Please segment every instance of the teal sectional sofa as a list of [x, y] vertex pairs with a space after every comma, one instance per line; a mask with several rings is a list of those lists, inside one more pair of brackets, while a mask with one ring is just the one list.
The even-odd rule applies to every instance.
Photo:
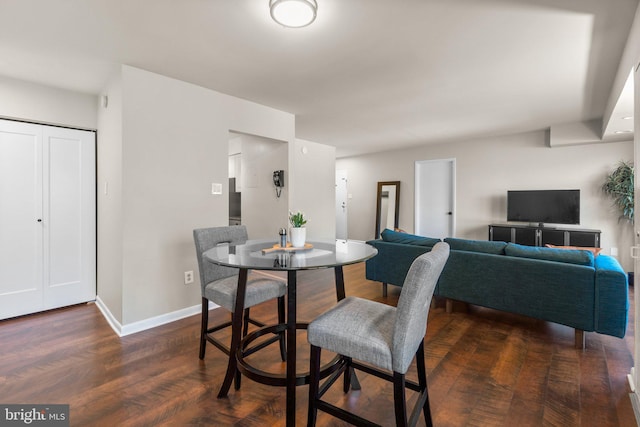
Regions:
[[[436, 287], [435, 296], [519, 314], [569, 326], [576, 329], [575, 340], [576, 347], [584, 348], [584, 331], [592, 331], [621, 338], [625, 335], [629, 309], [627, 275], [615, 258], [602, 254], [595, 256], [591, 251], [555, 248], [533, 247], [501, 242], [446, 238], [451, 250], [449, 258]], [[439, 240], [384, 229], [380, 239], [366, 242], [377, 248], [379, 254], [366, 262], [366, 279], [383, 282], [383, 291], [386, 295], [386, 284], [401, 286], [411, 263], [417, 256], [430, 250]]]

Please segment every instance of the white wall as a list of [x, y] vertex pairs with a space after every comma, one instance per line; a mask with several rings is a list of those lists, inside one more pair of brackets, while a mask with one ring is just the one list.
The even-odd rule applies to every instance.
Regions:
[[605, 177], [622, 160], [633, 160], [633, 142], [621, 142], [550, 148], [547, 144], [545, 131], [428, 146], [339, 159], [335, 167], [349, 171], [348, 192], [354, 196], [349, 201], [348, 235], [353, 239], [372, 240], [375, 220], [376, 185], [378, 181], [401, 180], [400, 211], [399, 227], [412, 233], [414, 225], [414, 161], [449, 158], [456, 158], [456, 209], [457, 237], [487, 240], [487, 224], [506, 221], [506, 190], [517, 189], [577, 188], [581, 191], [581, 227], [602, 230], [602, 246], [607, 254], [612, 246], [619, 248], [619, 259], [627, 271], [631, 271], [631, 263], [628, 255], [632, 240], [632, 230], [628, 224], [618, 223], [618, 213], [600, 189]]
[[[288, 164], [288, 143], [243, 134], [240, 138], [242, 146], [241, 174], [242, 178], [242, 224], [247, 226], [249, 238], [272, 238], [277, 241], [279, 227], [287, 227], [288, 203], [288, 175], [286, 171]], [[273, 170], [285, 170], [285, 186], [282, 190], [280, 197], [276, 197], [275, 188], [273, 184]]]
[[308, 219], [306, 236], [308, 240], [336, 240], [335, 191], [335, 173], [336, 169], [335, 152], [335, 147], [298, 139], [294, 143], [290, 143], [289, 152], [289, 206], [292, 211], [303, 211]]
[[123, 209], [122, 202], [122, 76], [120, 71], [114, 73], [104, 92], [109, 94], [107, 107], [100, 105], [98, 115], [99, 141], [97, 154], [98, 164], [97, 172], [98, 230], [98, 297], [119, 323], [122, 319], [123, 305], [122, 261], [123, 257], [122, 232]]
[[84, 129], [93, 130], [97, 129], [97, 116], [98, 96], [80, 93], [36, 84], [0, 76], [0, 117], [12, 119], [19, 119], [47, 124], [60, 125]]
[[[113, 236], [122, 236], [122, 258], [110, 257], [101, 261], [102, 269], [122, 270], [122, 318], [112, 311], [117, 321], [126, 326], [195, 306], [200, 303], [200, 288], [192, 232], [194, 228], [228, 224], [228, 198], [226, 194], [215, 196], [211, 194], [211, 183], [222, 183], [224, 189], [228, 180], [228, 146], [230, 130], [291, 142], [294, 137], [294, 116], [289, 114], [180, 81], [123, 65], [121, 74], [122, 86], [122, 191], [120, 203], [112, 199], [110, 203], [122, 205], [122, 222], [111, 221]], [[98, 169], [117, 169], [118, 158], [99, 159]], [[196, 283], [188, 286], [183, 285], [183, 271], [192, 270], [196, 273]], [[103, 256], [100, 242], [99, 257]], [[101, 286], [99, 282], [98, 291], [100, 297]]]

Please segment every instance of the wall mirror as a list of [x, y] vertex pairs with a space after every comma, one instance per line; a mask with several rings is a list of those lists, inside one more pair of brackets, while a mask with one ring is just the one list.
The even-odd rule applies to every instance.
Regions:
[[377, 201], [376, 214], [375, 235], [375, 239], [379, 238], [382, 231], [386, 228], [393, 229], [398, 228], [399, 214], [400, 181], [389, 181], [385, 182], [377, 182]]

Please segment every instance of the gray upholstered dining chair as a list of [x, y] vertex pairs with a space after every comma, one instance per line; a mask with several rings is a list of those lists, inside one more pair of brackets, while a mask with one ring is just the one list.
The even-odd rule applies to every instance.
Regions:
[[[209, 300], [233, 313], [235, 308], [238, 278], [238, 269], [217, 265], [207, 261], [203, 257], [204, 252], [219, 245], [228, 244], [241, 244], [247, 241], [248, 237], [246, 225], [226, 226], [197, 229], [193, 230], [201, 283], [202, 299], [202, 313], [199, 358], [204, 359], [207, 341], [211, 343], [231, 357], [229, 346], [216, 339], [212, 334], [232, 325], [231, 320], [212, 327], [208, 326], [209, 314]], [[249, 323], [259, 326], [264, 326], [264, 324], [249, 317], [251, 307], [269, 300], [277, 298], [278, 314], [278, 323], [285, 323], [285, 307], [284, 296], [286, 292], [286, 282], [264, 277], [248, 278], [244, 305], [243, 322], [243, 337], [247, 334]], [[281, 333], [262, 344], [260, 348], [279, 340], [282, 360], [286, 360], [285, 335]], [[236, 371], [235, 382], [235, 388], [240, 389], [240, 374]]]
[[[355, 297], [348, 297], [312, 321], [308, 327], [308, 340], [311, 345], [308, 426], [315, 426], [318, 409], [355, 425], [376, 425], [372, 422], [320, 399], [340, 375], [344, 373], [344, 393], [350, 389], [350, 369], [360, 370], [393, 383], [396, 426], [415, 425], [423, 411], [427, 426], [432, 426], [427, 386], [424, 347], [428, 313], [435, 286], [449, 255], [449, 245], [442, 242], [435, 245], [432, 251], [424, 254], [414, 260], [406, 276], [397, 307]], [[320, 387], [320, 360], [321, 348], [341, 355], [340, 367]], [[408, 419], [405, 392], [406, 388], [416, 391], [420, 394]], [[405, 375], [415, 355], [419, 383], [406, 380]]]

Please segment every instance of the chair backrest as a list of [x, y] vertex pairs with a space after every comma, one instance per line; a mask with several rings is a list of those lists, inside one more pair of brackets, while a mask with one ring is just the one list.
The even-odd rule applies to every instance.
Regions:
[[397, 306], [393, 337], [392, 353], [393, 365], [393, 371], [405, 374], [418, 348], [426, 333], [427, 319], [431, 300], [439, 277], [445, 265], [449, 255], [449, 244], [441, 242], [435, 245], [431, 251], [420, 256], [413, 261], [405, 279]]
[[203, 259], [203, 253], [212, 248], [225, 243], [232, 244], [241, 244], [247, 242], [248, 236], [246, 226], [242, 225], [236, 226], [225, 226], [197, 229], [193, 230], [193, 233], [197, 256], [202, 292], [204, 296], [204, 289], [206, 285], [217, 280], [239, 274], [237, 269], [214, 264]]

